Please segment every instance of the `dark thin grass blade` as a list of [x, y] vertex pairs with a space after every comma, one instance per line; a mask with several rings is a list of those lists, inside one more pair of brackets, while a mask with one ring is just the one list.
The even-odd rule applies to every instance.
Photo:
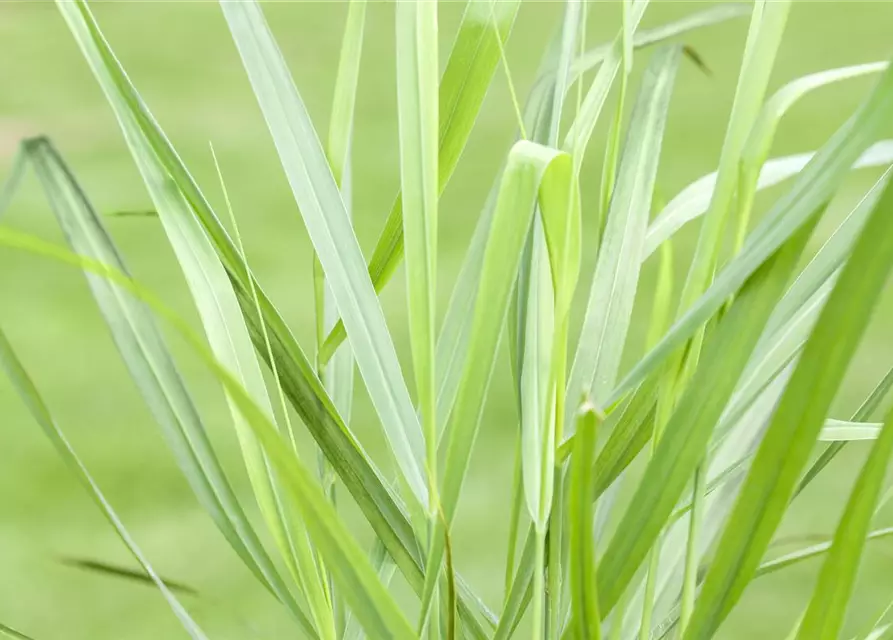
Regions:
[[0, 636], [3, 636], [11, 638], [15, 640], [33, 640], [35, 639], [4, 624], [0, 623]]
[[[135, 582], [142, 585], [155, 587], [155, 582], [149, 574], [143, 571], [103, 561], [88, 558], [64, 557], [58, 561], [63, 565], [98, 575], [106, 578], [119, 579]], [[170, 591], [184, 595], [197, 596], [199, 592], [195, 588], [182, 582], [159, 576], [158, 578]]]

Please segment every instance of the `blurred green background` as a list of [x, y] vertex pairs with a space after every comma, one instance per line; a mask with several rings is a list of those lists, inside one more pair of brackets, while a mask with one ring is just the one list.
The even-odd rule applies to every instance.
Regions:
[[[158, 571], [198, 587], [202, 596], [185, 600], [211, 638], [295, 637], [297, 633], [281, 610], [240, 565], [182, 480], [123, 364], [78, 272], [6, 250], [0, 252], [0, 319], [59, 422]], [[215, 204], [222, 203], [207, 144], [215, 144], [253, 267], [308, 352], [312, 349], [311, 247], [216, 2], [192, 2], [97, 2], [93, 7], [106, 34], [140, 91]], [[183, 635], [161, 598], [150, 588], [75, 570], [59, 561], [71, 556], [133, 564], [109, 526], [59, 460], [4, 379], [0, 387], [0, 620], [43, 640], [167, 638]], [[21, 137], [43, 133], [53, 138], [101, 212], [147, 209], [149, 201], [108, 107], [51, 1], [0, 2], [0, 175], [6, 174]], [[685, 37], [707, 62], [711, 77], [686, 63], [678, 76], [657, 187], [665, 200], [716, 166], [748, 24], [745, 18]], [[499, 604], [516, 422], [506, 357], [500, 362], [463, 498], [455, 538], [457, 565], [493, 606]], [[370, 2], [360, 85], [354, 149], [354, 214], [361, 245], [370, 252], [398, 187], [392, 4]], [[889, 58], [892, 53], [893, 4], [885, 2], [797, 2], [793, 10], [772, 82], [773, 89], [797, 76], [830, 67]], [[515, 125], [504, 73], [499, 70], [464, 156], [442, 200], [439, 300], [442, 314], [482, 202], [513, 137]], [[325, 133], [346, 6], [343, 2], [267, 3], [266, 13], [320, 132]], [[720, 634], [727, 638], [781, 638], [803, 609], [818, 565], [814, 562], [756, 582]], [[111, 218], [107, 223], [136, 275], [189, 318], [196, 319], [178, 268], [155, 219]], [[870, 78], [822, 90], [795, 107], [782, 125], [772, 155], [816, 149], [852, 111], [870, 86]], [[865, 448], [853, 445], [794, 508], [784, 533], [830, 533]], [[524, 2], [507, 50], [518, 93], [526, 95], [543, 48], [560, 22], [561, 2]], [[250, 496], [220, 389], [180, 343], [172, 341], [211, 432], [245, 502]], [[887, 295], [835, 407], [835, 417], [845, 417], [893, 361], [893, 338], [889, 331], [893, 300]], [[877, 542], [867, 554], [848, 630], [865, 629], [893, 595], [893, 542]], [[2, 222], [62, 242], [33, 176]], [[407, 374], [409, 368], [402, 270], [381, 297]], [[358, 391], [352, 425], [383, 466], [387, 467], [374, 414], [362, 390]], [[813, 249], [880, 172], [852, 176], [813, 241]], [[609, 40], [620, 25], [616, 3], [592, 3], [587, 35], [592, 44]], [[627, 356], [639, 357], [655, 264], [648, 263]], [[652, 26], [707, 7], [709, 2], [657, 2], [647, 12], [643, 26]], [[597, 196], [605, 131], [597, 129], [582, 179], [589, 203]], [[464, 3], [441, 4], [441, 52], [448, 53]], [[680, 235], [678, 256], [689, 256], [697, 230], [694, 224]], [[370, 536], [350, 504], [343, 509], [365, 542]], [[595, 256], [586, 252], [586, 288]], [[759, 198], [763, 207], [783, 186]], [[639, 70], [649, 52], [636, 56]]]

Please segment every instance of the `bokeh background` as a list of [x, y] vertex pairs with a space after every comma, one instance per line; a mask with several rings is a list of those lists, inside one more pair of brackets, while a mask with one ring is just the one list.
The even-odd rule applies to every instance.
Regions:
[[[272, 638], [298, 636], [282, 611], [241, 566], [188, 490], [127, 373], [79, 272], [29, 256], [0, 249], [0, 320], [60, 423], [145, 552], [161, 573], [196, 586], [201, 595], [185, 601], [212, 638]], [[141, 92], [215, 205], [223, 204], [207, 145], [214, 142], [254, 268], [307, 351], [312, 351], [311, 247], [218, 7], [212, 2], [94, 2], [102, 28]], [[151, 588], [69, 568], [61, 560], [73, 556], [133, 565], [111, 529], [53, 451], [4, 378], [0, 382], [0, 620], [42, 640], [174, 638], [183, 635], [161, 598]], [[0, 0], [0, 177], [7, 173], [20, 138], [41, 133], [53, 137], [101, 213], [142, 210], [151, 206], [111, 113], [52, 2]], [[745, 18], [685, 36], [713, 71], [709, 77], [687, 62], [678, 74], [657, 187], [665, 200], [716, 166], [748, 24]], [[494, 607], [500, 602], [516, 419], [506, 357], [502, 355], [464, 494], [455, 535], [457, 565]], [[392, 4], [370, 1], [357, 109], [354, 150], [354, 208], [356, 231], [369, 254], [399, 186]], [[772, 81], [773, 89], [802, 74], [835, 66], [887, 59], [892, 53], [893, 4], [886, 2], [804, 2], [795, 3]], [[443, 313], [475, 221], [497, 169], [513, 139], [515, 123], [504, 73], [499, 69], [462, 160], [442, 200], [438, 299]], [[346, 7], [341, 1], [267, 3], [264, 8], [320, 133], [325, 134]], [[818, 564], [812, 562], [756, 582], [720, 634], [725, 638], [782, 638], [806, 604]], [[193, 321], [197, 319], [177, 265], [156, 219], [109, 217], [108, 225], [136, 276]], [[816, 149], [853, 110], [872, 83], [867, 78], [820, 90], [793, 109], [780, 128], [772, 155]], [[865, 448], [853, 445], [795, 507], [782, 533], [818, 536], [831, 532]], [[247, 504], [250, 498], [228, 412], [216, 383], [179, 342], [171, 340], [215, 442]], [[543, 47], [560, 23], [561, 3], [525, 1], [506, 51], [520, 96], [530, 87]], [[892, 297], [887, 294], [835, 407], [835, 417], [845, 417], [893, 362]], [[863, 568], [847, 631], [865, 630], [893, 595], [893, 541], [872, 543]], [[61, 237], [33, 176], [29, 178], [2, 222], [61, 243]], [[402, 270], [381, 297], [406, 371], [410, 373]], [[850, 177], [813, 240], [813, 250], [880, 172], [865, 171]], [[388, 466], [374, 413], [360, 386], [352, 424], [383, 467]], [[593, 2], [589, 10], [588, 37], [591, 44], [608, 41], [619, 27], [619, 6], [611, 2]], [[583, 173], [589, 221], [594, 213], [605, 133], [598, 128]], [[648, 10], [642, 27], [653, 26], [709, 6], [709, 2], [655, 2]], [[639, 357], [655, 267], [648, 262], [627, 359]], [[443, 56], [448, 53], [464, 3], [442, 2], [440, 33]], [[693, 224], [679, 235], [677, 279], [681, 279], [698, 230]], [[365, 542], [370, 536], [346, 498], [342, 510]], [[784, 185], [759, 197], [760, 210], [783, 190]], [[584, 250], [587, 288], [594, 255]], [[648, 50], [637, 53], [637, 69], [647, 60]], [[308, 441], [306, 460], [316, 458]]]

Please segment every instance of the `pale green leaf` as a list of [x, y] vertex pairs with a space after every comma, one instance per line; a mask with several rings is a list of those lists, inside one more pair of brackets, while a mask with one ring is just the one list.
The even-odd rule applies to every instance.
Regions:
[[[644, 258], [649, 257], [662, 243], [673, 235], [687, 223], [698, 218], [706, 211], [715, 188], [717, 173], [713, 172], [693, 182], [684, 189], [658, 214], [649, 227], [645, 243]], [[814, 157], [815, 152], [811, 152], [770, 159], [763, 164], [756, 187], [758, 191], [771, 187], [799, 174]], [[893, 140], [881, 140], [864, 151], [853, 164], [852, 169], [870, 168], [889, 165], [893, 160]]]
[[[400, 162], [407, 282], [409, 331], [419, 408], [426, 449], [425, 468], [428, 480], [429, 504], [429, 521], [437, 519], [437, 442], [435, 372], [435, 336], [438, 200], [438, 119], [437, 90], [437, 3], [430, 1], [398, 2], [396, 9], [397, 83]], [[439, 567], [429, 567], [431, 571], [439, 572]]]
[[576, 397], [582, 392], [590, 393], [596, 404], [603, 407], [615, 384], [635, 299], [649, 212], [669, 105], [680, 55], [679, 47], [671, 47], [655, 53], [647, 69], [633, 113], [618, 172], [617, 184], [608, 215], [607, 223], [589, 296], [586, 313], [567, 388], [569, 397]]

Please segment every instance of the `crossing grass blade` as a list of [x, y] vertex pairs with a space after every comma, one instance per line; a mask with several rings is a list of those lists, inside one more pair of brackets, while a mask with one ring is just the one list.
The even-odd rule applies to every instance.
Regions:
[[[715, 432], [714, 446], [722, 442], [731, 427], [739, 421], [755, 399], [799, 354], [835, 282], [839, 268], [846, 260], [887, 179], [886, 173], [867, 192], [798, 275], [774, 311], [737, 389]], [[864, 420], [865, 416], [853, 419]]]
[[850, 498], [842, 516], [829, 551], [822, 568], [810, 602], [800, 626], [799, 638], [831, 639], [839, 637], [848, 605], [851, 598], [865, 542], [893, 449], [893, 412], [888, 417], [851, 492]]
[[424, 508], [428, 503], [424, 470], [424, 443], [421, 429], [409, 396], [380, 304], [367, 274], [362, 254], [339, 191], [307, 111], [257, 2], [220, 2], [221, 7], [271, 134], [299, 209], [350, 337], [351, 348], [404, 481], [411, 491], [411, 499]]
[[[717, 173], [713, 172], [698, 179], [682, 190], [658, 215], [652, 222], [648, 230], [645, 243], [644, 258], [649, 257], [664, 242], [671, 237], [686, 224], [702, 216], [707, 209], [715, 187]], [[814, 151], [769, 159], [762, 166], [756, 186], [757, 191], [769, 188], [797, 175], [807, 166], [814, 156]], [[870, 168], [886, 166], [893, 162], [893, 140], [883, 140], [874, 144], [864, 151], [852, 165], [852, 169]]]
[[[307, 525], [307, 530], [356, 616], [372, 637], [413, 637], [413, 630], [391, 596], [380, 582], [368, 558], [350, 534], [311, 472], [307, 470], [267, 415], [241, 383], [180, 317], [148, 290], [120, 271], [93, 259], [78, 255], [29, 235], [0, 227], [0, 244], [64, 263], [105, 278], [137, 297], [174, 328], [223, 385], [260, 441], [286, 490], [282, 495], [299, 514]], [[6, 356], [5, 339], [0, 338], [0, 353]]]
[[[428, 494], [427, 515], [428, 548], [433, 546], [440, 512], [437, 475], [438, 435], [436, 407], [435, 355], [436, 274], [437, 266], [438, 190], [437, 2], [399, 2], [396, 8], [397, 90], [403, 230], [405, 249], [409, 330], [420, 417], [425, 445], [425, 468]], [[433, 613], [423, 607], [419, 630], [431, 627], [430, 633], [437, 634], [439, 625], [436, 607]], [[426, 568], [426, 581], [435, 580], [441, 571], [440, 565], [429, 562]]]
[[[442, 192], [452, 175], [467, 142], [500, 59], [499, 40], [507, 41], [520, 5], [520, 0], [469, 0], [440, 83], [439, 98], [438, 194]], [[399, 194], [377, 242], [368, 266], [368, 273], [376, 291], [380, 292], [390, 279], [402, 259], [404, 246], [402, 198]], [[338, 323], [328, 335], [320, 357], [324, 363], [335, 351], [347, 335], [342, 323]]]
[[[203, 422], [148, 309], [124, 292], [100, 277], [88, 277], [88, 283], [126, 364], [185, 476], [199, 500], [234, 550], [259, 581], [287, 606], [307, 633], [313, 633], [311, 624], [281, 578], [242, 509], [212, 448]], [[74, 251], [103, 262], [125, 273], [127, 269], [102, 222], [51, 142], [45, 138], [36, 138], [23, 143], [23, 156], [31, 162], [69, 244]]]
[[890, 212], [893, 201], [893, 189], [888, 185], [867, 222], [820, 316], [776, 410], [718, 545], [715, 558], [706, 577], [693, 617], [685, 635], [686, 640], [710, 637], [739, 598], [755, 570], [790, 500], [848, 364], [858, 344], [893, 262], [893, 217]]
[[4, 332], [0, 329], [0, 364], [34, 419], [42, 429], [60, 457], [84, 486], [125, 545], [144, 570], [152, 579], [185, 630], [193, 640], [205, 640], [206, 636], [194, 621], [169, 588], [159, 578], [76, 453], [55, 421], [39, 392], [14, 351]]
[[616, 190], [612, 198], [602, 243], [567, 389], [571, 398], [582, 392], [589, 393], [597, 406], [605, 406], [608, 394], [614, 386], [632, 314], [654, 184], [656, 179], [662, 140], [680, 54], [679, 47], [669, 47], [655, 52], [647, 69], [631, 120], [618, 173]]
[[[751, 9], [749, 4], [738, 2], [731, 2], [698, 11], [672, 22], [648, 29], [635, 30], [632, 34], [632, 49], [642, 48], [680, 36], [692, 31], [750, 15]], [[575, 81], [580, 75], [598, 66], [606, 57], [612, 48], [614, 43], [607, 43], [595, 47], [587, 51], [576, 60], [571, 70], [571, 80]], [[628, 25], [632, 27], [632, 21], [628, 21]]]
[[796, 234], [749, 279], [707, 343], [700, 363], [669, 421], [649, 463], [642, 480], [606, 550], [598, 572], [600, 611], [609, 612], [632, 578], [672, 512], [692, 474], [704, 456], [712, 430], [731, 394], [769, 316], [793, 272], [812, 227], [808, 225]]
[[[827, 554], [833, 545], [831, 540], [797, 550], [776, 558], [763, 562], [755, 572], [754, 578], [776, 572], [799, 563]], [[883, 539], [893, 536], [893, 526], [868, 532], [865, 536], [865, 541]]]
[[[865, 420], [876, 410], [893, 385], [893, 368], [890, 368], [866, 399], [853, 415], [853, 420]], [[795, 497], [801, 493], [808, 485], [831, 461], [842, 450], [845, 443], [836, 443], [828, 446], [811, 465], [801, 480], [795, 493]]]

